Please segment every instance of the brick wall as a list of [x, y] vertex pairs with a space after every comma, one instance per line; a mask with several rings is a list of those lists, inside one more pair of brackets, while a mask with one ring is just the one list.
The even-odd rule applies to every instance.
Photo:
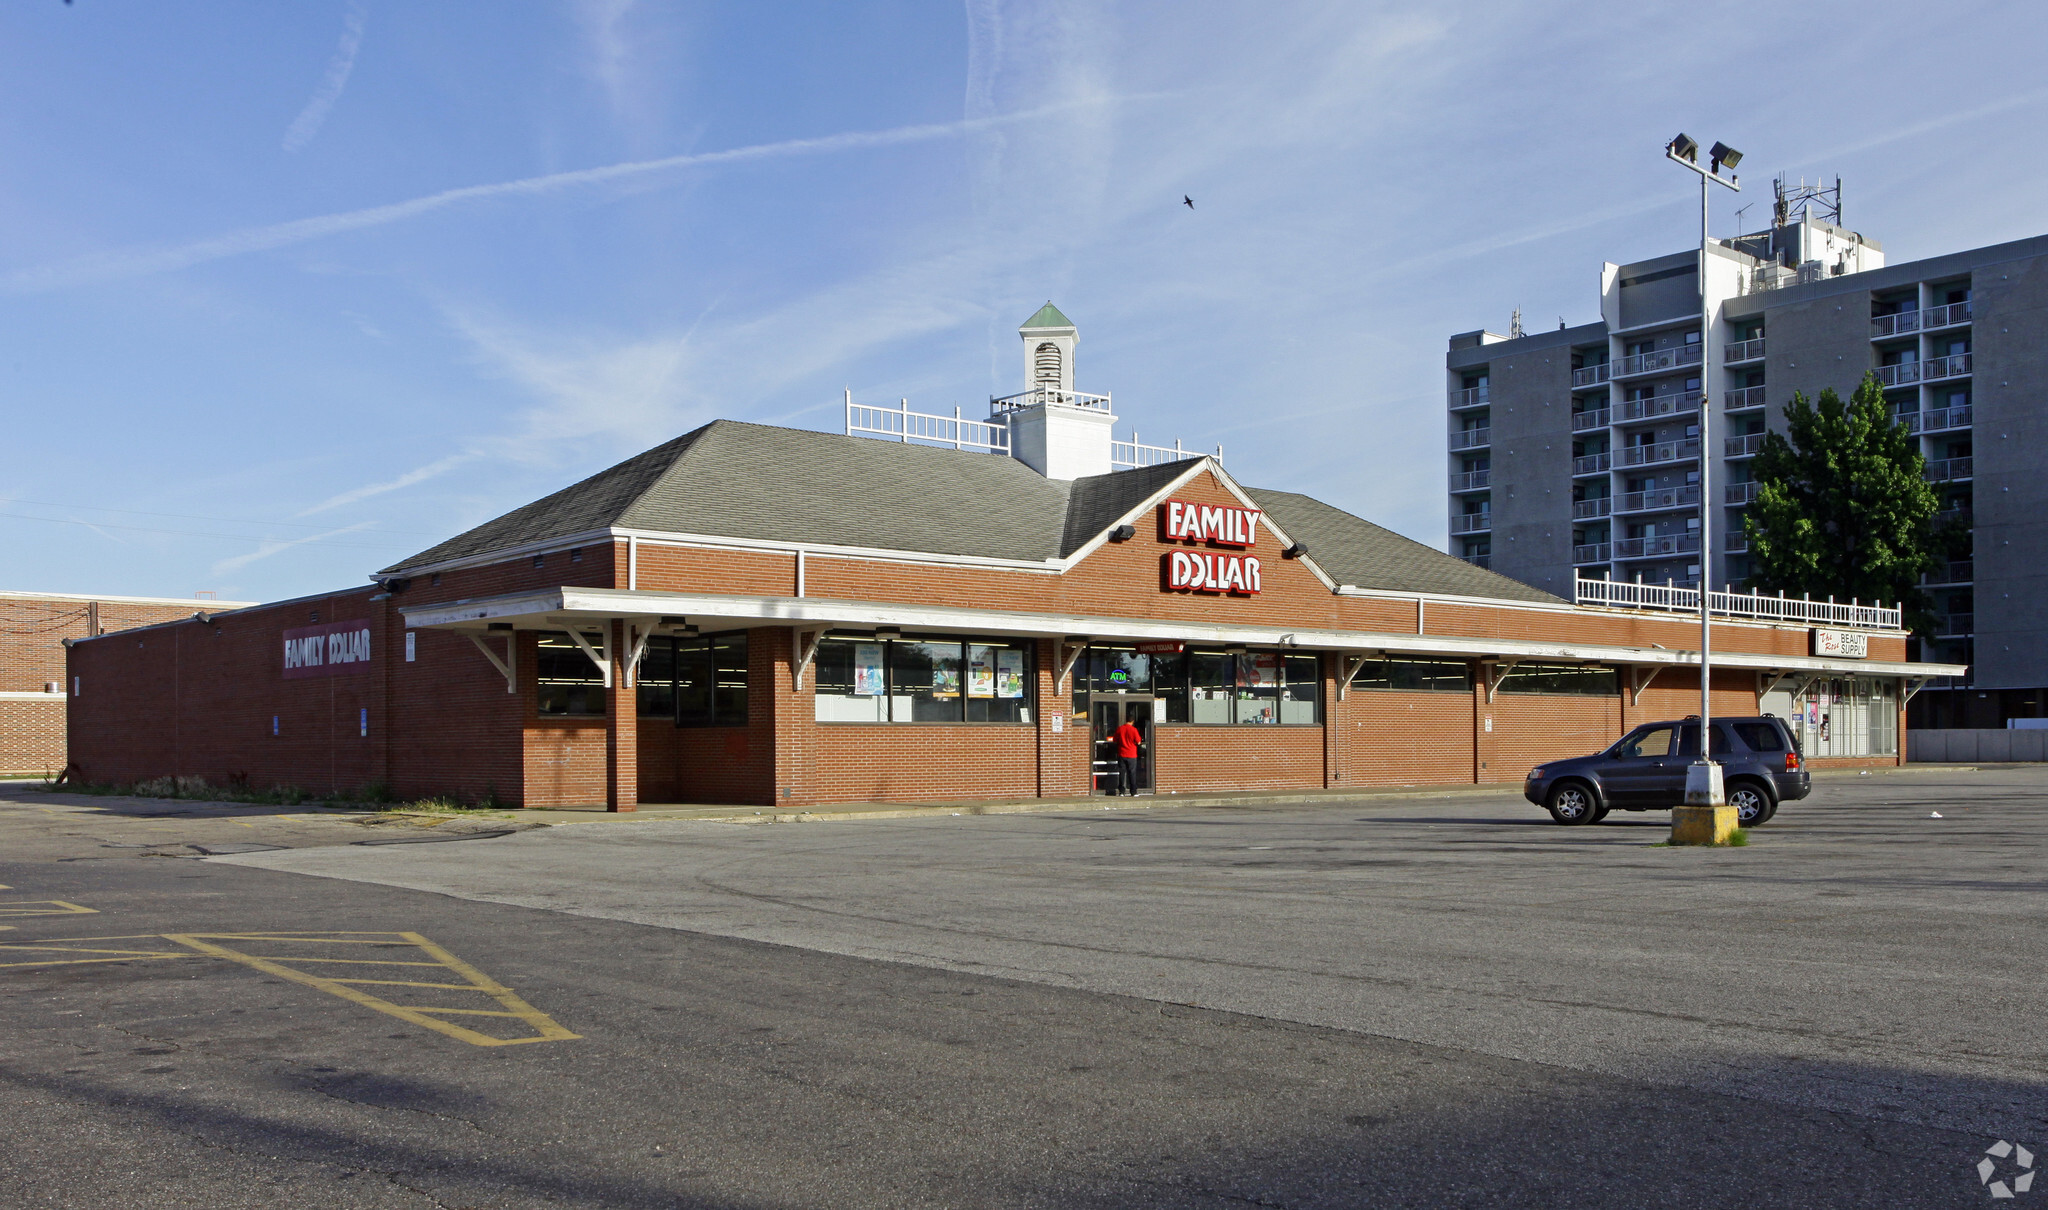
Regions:
[[66, 762], [65, 732], [66, 700], [62, 695], [52, 695], [45, 701], [0, 700], [0, 774], [24, 774], [53, 776], [62, 770]]
[[187, 601], [124, 601], [90, 597], [12, 596], [0, 593], [0, 694], [44, 694], [48, 685], [59, 684], [61, 691], [38, 700], [0, 698], [0, 774], [54, 775], [66, 765], [66, 705], [68, 694], [64, 641], [191, 616], [195, 611], [219, 608], [218, 603], [198, 598]]

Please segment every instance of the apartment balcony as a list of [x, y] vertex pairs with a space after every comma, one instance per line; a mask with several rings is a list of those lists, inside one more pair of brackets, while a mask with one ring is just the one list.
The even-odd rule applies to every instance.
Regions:
[[1973, 624], [1974, 618], [1973, 613], [1952, 613], [1937, 619], [1933, 632], [1937, 637], [1968, 637], [1974, 634]]
[[1461, 492], [1485, 489], [1490, 486], [1490, 470], [1476, 470], [1451, 474], [1449, 491], [1454, 492]]
[[1698, 439], [1683, 440], [1625, 447], [1615, 452], [1614, 464], [1619, 467], [1645, 467], [1697, 460], [1700, 452]]
[[1973, 479], [1973, 457], [1965, 456], [1946, 459], [1930, 460], [1926, 463], [1925, 478], [1930, 482], [1949, 482]]
[[1752, 457], [1760, 451], [1768, 434], [1764, 432], [1724, 438], [1724, 458], [1737, 458]]
[[1578, 388], [1596, 385], [1609, 381], [1609, 363], [1604, 362], [1589, 366], [1571, 370], [1571, 387]]
[[1922, 575], [1921, 583], [1928, 586], [1971, 584], [1974, 579], [1974, 560], [1953, 560]]
[[1609, 516], [1614, 498], [1607, 496], [1573, 501], [1572, 516], [1573, 520], [1595, 519]]
[[1572, 432], [1591, 431], [1607, 427], [1610, 423], [1611, 411], [1607, 408], [1598, 408], [1572, 414]]
[[1699, 411], [1701, 396], [1694, 394], [1672, 392], [1642, 399], [1624, 400], [1616, 409], [1618, 422], [1627, 422], [1679, 414], [1689, 414]]
[[1753, 339], [1731, 343], [1724, 348], [1724, 363], [1729, 365], [1760, 360], [1765, 357], [1765, 338], [1759, 337]]
[[1757, 499], [1759, 483], [1753, 482], [1727, 483], [1723, 490], [1723, 503], [1727, 506], [1743, 506], [1753, 502]]
[[1610, 469], [1612, 453], [1601, 453], [1573, 458], [1573, 476], [1589, 475], [1606, 472]]
[[1922, 433], [1938, 433], [1970, 428], [1972, 424], [1972, 405], [1960, 405], [1943, 409], [1935, 409], [1922, 413], [1908, 413], [1901, 417], [1907, 425], [1909, 432]]
[[1876, 372], [1882, 385], [1892, 387], [1911, 385], [1920, 381], [1920, 364], [1916, 361], [1876, 367]]
[[1698, 553], [1701, 547], [1697, 532], [1615, 540], [1612, 544], [1614, 558], [1620, 560], [1667, 557], [1675, 555]]
[[1766, 407], [1766, 389], [1763, 385], [1725, 392], [1724, 407], [1728, 412], [1736, 412]]
[[1941, 307], [1931, 308], [1921, 313], [1923, 317], [1921, 325], [1922, 330], [1930, 330], [1953, 327], [1970, 323], [1973, 316], [1973, 304], [1969, 299], [1965, 301]]
[[1959, 523], [1966, 528], [1973, 524], [1973, 509], [1960, 507], [1941, 510], [1934, 514], [1933, 521], [1938, 526], [1944, 526], [1955, 523]]
[[1973, 356], [1970, 352], [1946, 356], [1930, 358], [1920, 363], [1920, 380], [1926, 382], [1948, 380], [1971, 375]]
[[1694, 344], [1628, 356], [1611, 361], [1613, 379], [1618, 379], [1665, 372], [1688, 366], [1698, 366], [1701, 362], [1700, 345]]
[[1875, 340], [1913, 333], [1920, 329], [1922, 316], [1920, 312], [1916, 311], [1905, 311], [1873, 318], [1871, 339]]
[[1611, 544], [1606, 543], [1573, 546], [1572, 551], [1572, 561], [1575, 566], [1582, 566], [1590, 564], [1603, 564], [1610, 561]]
[[1749, 541], [1746, 532], [1741, 530], [1736, 530], [1725, 533], [1723, 549], [1723, 553], [1734, 554], [1746, 553], [1749, 548]]
[[1490, 554], [1476, 554], [1459, 556], [1462, 560], [1482, 569], [1490, 569]]
[[1478, 428], [1465, 430], [1449, 434], [1448, 448], [1453, 451], [1486, 447], [1490, 445], [1490, 427], [1483, 426]]
[[1453, 410], [1485, 405], [1490, 402], [1489, 388], [1485, 386], [1451, 391], [1449, 397], [1449, 407]]
[[1450, 533], [1455, 536], [1491, 532], [1490, 512], [1482, 511], [1477, 513], [1457, 514], [1450, 518]]
[[1623, 493], [1613, 497], [1613, 513], [1618, 515], [1697, 507], [1700, 502], [1700, 489], [1697, 485]]

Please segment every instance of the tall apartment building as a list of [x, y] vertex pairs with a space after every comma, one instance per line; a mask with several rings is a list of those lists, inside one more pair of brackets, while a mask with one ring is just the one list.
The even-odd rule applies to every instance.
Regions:
[[[1708, 245], [1704, 328], [1698, 250], [1602, 268], [1600, 322], [1527, 335], [1475, 331], [1452, 336], [1447, 355], [1451, 553], [1570, 599], [1580, 578], [1696, 586], [1702, 578], [1700, 527], [1713, 529], [1711, 588], [1742, 587], [1750, 571], [1741, 517], [1755, 493], [1749, 463], [1793, 396], [1833, 388], [1845, 397], [1873, 370], [1885, 384], [1891, 409], [1917, 433], [1945, 513], [1972, 526], [1972, 550], [1925, 580], [1940, 618], [1933, 634], [1919, 640], [1921, 659], [1973, 665], [1969, 677], [1936, 683], [1911, 703], [1913, 726], [2001, 726], [2007, 718], [2048, 716], [2048, 628], [2039, 606], [2048, 583], [2048, 235], [1888, 267], [1878, 244], [1809, 209], [1789, 215], [1781, 203], [1772, 229]], [[1701, 499], [1701, 468], [1708, 468], [1708, 498]]]

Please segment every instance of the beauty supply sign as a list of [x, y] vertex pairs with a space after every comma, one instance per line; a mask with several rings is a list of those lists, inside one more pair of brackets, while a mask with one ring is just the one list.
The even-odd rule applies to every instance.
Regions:
[[1813, 629], [1812, 634], [1812, 655], [1819, 657], [1827, 657], [1861, 659], [1868, 657], [1868, 635], [1862, 632], [1825, 629]]
[[367, 669], [372, 652], [370, 622], [365, 618], [292, 629], [283, 632], [283, 679], [296, 679], [342, 675]]
[[1199, 547], [1207, 549], [1175, 549], [1162, 555], [1162, 584], [1165, 591], [1240, 596], [1257, 595], [1261, 590], [1261, 563], [1257, 557], [1244, 553], [1256, 546], [1261, 510], [1172, 500], [1159, 505], [1160, 541], [1179, 547]]

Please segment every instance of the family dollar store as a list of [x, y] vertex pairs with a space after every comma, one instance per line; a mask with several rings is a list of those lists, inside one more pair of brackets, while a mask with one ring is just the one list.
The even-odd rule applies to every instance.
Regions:
[[[1518, 782], [1534, 763], [1596, 750], [1639, 723], [1697, 712], [1699, 625], [1681, 590], [1598, 582], [1568, 601], [1484, 570], [1306, 495], [1239, 482], [1217, 457], [1116, 439], [1110, 398], [1073, 389], [1074, 327], [1049, 304], [1024, 325], [1025, 385], [976, 421], [852, 403], [843, 434], [717, 420], [376, 572], [367, 585], [72, 641], [69, 652], [72, 775], [107, 784], [178, 774], [331, 794], [376, 785], [402, 797], [447, 795], [550, 808], [709, 803], [796, 807], [845, 802], [1088, 797], [1118, 789], [1106, 737], [1127, 720], [1146, 737], [1136, 790], [1153, 794]], [[1717, 594], [1711, 706], [1717, 715], [1808, 713], [1825, 696], [1831, 728], [1806, 743], [1816, 765], [1902, 762], [1901, 710], [1917, 682], [1964, 669], [1908, 662], [1898, 610]]]

